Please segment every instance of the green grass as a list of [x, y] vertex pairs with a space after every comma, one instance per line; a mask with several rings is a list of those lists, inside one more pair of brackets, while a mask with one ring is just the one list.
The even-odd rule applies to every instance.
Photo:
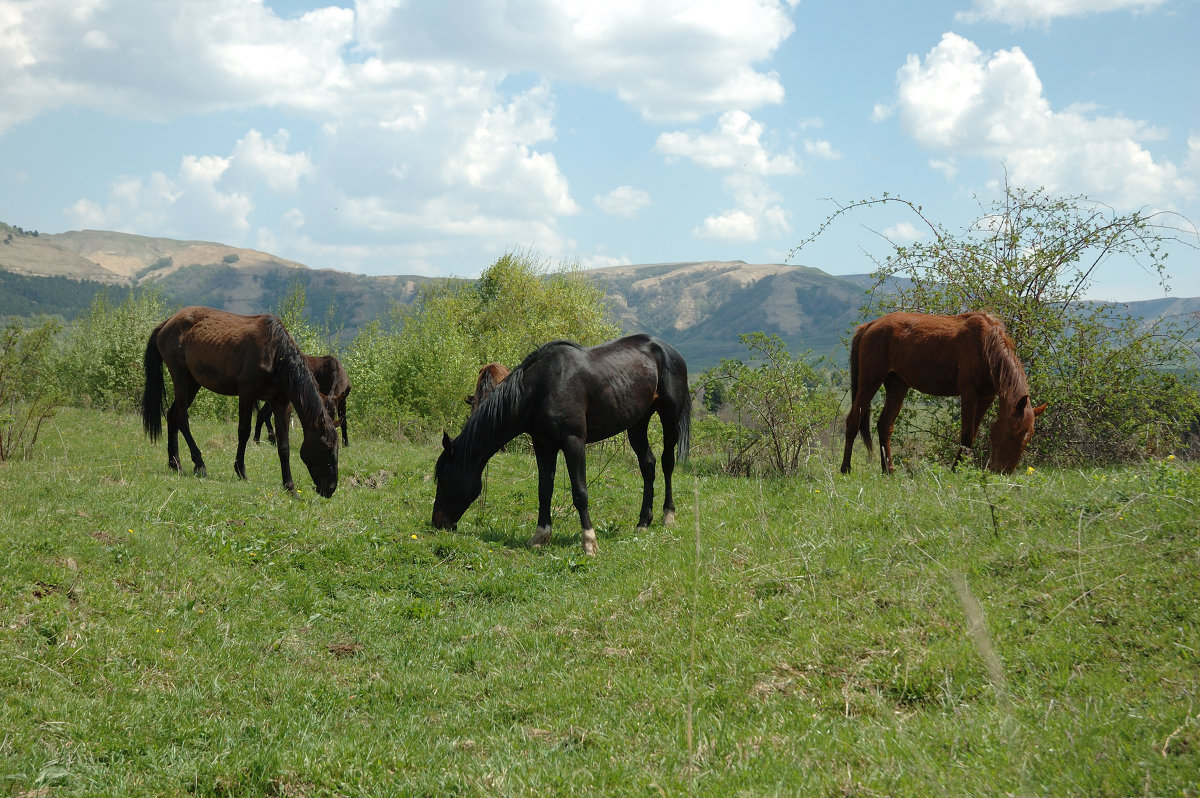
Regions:
[[836, 475], [832, 454], [803, 480], [741, 480], [720, 476], [701, 454], [677, 476], [678, 523], [635, 531], [639, 485], [631, 456], [621, 444], [592, 449], [588, 467], [601, 556], [585, 559], [561, 466], [552, 543], [536, 552], [524, 547], [536, 519], [536, 467], [518, 447], [489, 465], [486, 500], [470, 509], [455, 533], [430, 528], [435, 448], [358, 439], [342, 453], [341, 485], [330, 501], [317, 497], [296, 455], [298, 500], [282, 492], [273, 448], [251, 447], [247, 482], [233, 477], [234, 426], [207, 422], [195, 425], [211, 477], [176, 476], [166, 469], [165, 446], [148, 443], [135, 416], [66, 410], [43, 431], [33, 460], [0, 465], [0, 795], [831, 795], [1200, 795], [1200, 469], [1174, 460], [1106, 471], [1033, 471], [1002, 478], [925, 466], [884, 479], [859, 448], [855, 474]]

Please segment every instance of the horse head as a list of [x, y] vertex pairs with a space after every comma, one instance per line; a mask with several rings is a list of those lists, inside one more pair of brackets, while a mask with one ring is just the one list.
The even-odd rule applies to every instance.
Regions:
[[990, 431], [991, 451], [988, 468], [994, 472], [1007, 474], [1014, 471], [1022, 454], [1032, 436], [1036, 417], [1041, 415], [1048, 406], [1044, 403], [1036, 407], [1032, 406], [1029, 396], [1025, 394], [1011, 406], [1002, 401], [997, 410], [997, 419]]
[[318, 494], [326, 498], [331, 497], [336, 489], [338, 481], [338, 455], [339, 443], [336, 420], [338, 415], [335, 400], [322, 394], [322, 408], [320, 413], [312, 423], [302, 425], [304, 436], [300, 451], [300, 457], [307, 467]]
[[443, 450], [437, 461], [434, 474], [437, 485], [432, 517], [433, 526], [440, 529], [455, 529], [458, 522], [469, 506], [482, 493], [482, 482], [481, 473], [477, 473], [464, 462], [464, 457], [456, 456], [455, 443], [443, 432]]

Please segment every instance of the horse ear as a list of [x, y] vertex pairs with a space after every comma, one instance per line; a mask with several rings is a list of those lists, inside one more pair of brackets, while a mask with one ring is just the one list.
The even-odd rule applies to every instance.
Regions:
[[464, 397], [464, 402], [469, 406], [474, 406], [474, 397], [469, 395]]
[[1018, 399], [1014, 406], [1014, 414], [1017, 418], [1023, 416], [1025, 411], [1029, 404], [1029, 395], [1025, 395]]
[[1035, 417], [1039, 416], [1044, 413], [1047, 408], [1047, 402], [1033, 408], [1033, 410]]
[[449, 451], [452, 447], [452, 441], [444, 430], [442, 443], [444, 450]]

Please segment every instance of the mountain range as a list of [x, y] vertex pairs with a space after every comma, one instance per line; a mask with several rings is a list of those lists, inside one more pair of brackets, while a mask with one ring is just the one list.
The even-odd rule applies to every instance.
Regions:
[[[442, 279], [417, 276], [368, 276], [327, 269], [315, 269], [267, 253], [210, 242], [188, 241], [88, 230], [44, 235], [0, 223], [0, 317], [51, 314], [70, 320], [87, 310], [98, 291], [155, 286], [173, 303], [209, 305], [240, 313], [259, 313], [279, 308], [296, 283], [304, 286], [308, 312], [342, 330], [342, 341], [349, 341], [362, 325], [385, 314], [392, 302], [413, 303], [424, 285]], [[709, 261], [618, 266], [591, 270], [583, 273], [605, 291], [613, 314], [625, 331], [646, 331], [675, 344], [696, 370], [746, 354], [738, 335], [756, 331], [779, 335], [794, 355], [809, 350], [843, 359], [844, 348], [873, 282], [866, 275], [834, 276], [815, 268], [785, 264], [749, 264], [739, 261]], [[1171, 299], [1129, 303], [1130, 312], [1149, 318], [1200, 311], [1200, 299]]]

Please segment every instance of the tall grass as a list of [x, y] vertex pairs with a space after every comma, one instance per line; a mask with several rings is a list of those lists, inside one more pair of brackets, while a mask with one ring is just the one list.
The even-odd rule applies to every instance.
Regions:
[[700, 454], [677, 477], [678, 525], [635, 531], [640, 485], [630, 452], [616, 443], [589, 452], [590, 491], [601, 551], [597, 560], [582, 557], [576, 517], [561, 473], [552, 543], [537, 552], [524, 548], [536, 517], [536, 469], [520, 446], [492, 459], [485, 494], [453, 533], [431, 529], [433, 448], [360, 439], [342, 453], [340, 489], [330, 501], [317, 498], [301, 467], [298, 500], [282, 492], [274, 449], [255, 446], [247, 456], [248, 482], [233, 477], [234, 425], [193, 421], [211, 476], [203, 480], [168, 472], [164, 447], [149, 444], [134, 415], [70, 410], [53, 419], [32, 459], [0, 467], [0, 795], [740, 794], [841, 795], [1200, 795], [1200, 550], [1195, 533], [1200, 469], [1166, 460], [1126, 469], [1023, 472], [1002, 478], [920, 464], [889, 479], [864, 466], [847, 478], [836, 474], [833, 459], [803, 479], [758, 480], [726, 478]]

